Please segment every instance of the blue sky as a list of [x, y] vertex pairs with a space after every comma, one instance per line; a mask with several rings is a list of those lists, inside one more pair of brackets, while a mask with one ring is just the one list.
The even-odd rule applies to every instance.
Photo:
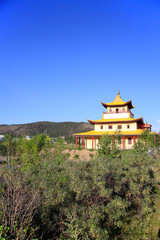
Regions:
[[152, 124], [154, 130], [160, 130], [160, 17], [160, 0], [58, 0], [0, 0], [0, 80], [1, 98], [0, 105], [1, 111], [0, 124], [7, 124], [26, 123], [38, 121], [86, 121], [86, 118], [96, 120], [102, 117], [103, 108], [100, 102], [112, 102], [120, 89], [122, 100], [127, 101], [131, 99], [136, 108], [132, 111], [137, 118], [143, 116], [145, 121]]

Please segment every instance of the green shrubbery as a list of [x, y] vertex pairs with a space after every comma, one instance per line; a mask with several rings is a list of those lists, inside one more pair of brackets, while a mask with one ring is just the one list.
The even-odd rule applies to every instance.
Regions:
[[[101, 140], [98, 158], [87, 161], [69, 161], [62, 153], [63, 148], [60, 142], [54, 143], [55, 151], [50, 151], [51, 143], [50, 139], [44, 135], [35, 137], [31, 142], [22, 138], [17, 141], [14, 157], [9, 156], [11, 160], [11, 168], [5, 169], [3, 173], [4, 181], [0, 191], [0, 239], [67, 239], [96, 239], [125, 239], [129, 238], [140, 239], [146, 238], [155, 240], [156, 234], [152, 231], [151, 220], [154, 210], [155, 197], [158, 192], [158, 180], [156, 172], [159, 171], [159, 154], [153, 156], [147, 153], [147, 149], [143, 144], [138, 142], [133, 150], [127, 151], [121, 151], [117, 148], [112, 139], [112, 146], [108, 136], [104, 136]], [[8, 154], [12, 153], [11, 149]]]

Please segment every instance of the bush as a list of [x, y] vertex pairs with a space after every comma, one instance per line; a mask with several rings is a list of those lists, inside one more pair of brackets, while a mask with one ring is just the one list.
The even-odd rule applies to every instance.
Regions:
[[79, 159], [79, 155], [77, 154], [75, 154], [74, 157], [74, 159]]
[[66, 153], [65, 156], [66, 160], [67, 159], [70, 157], [70, 153]]
[[[109, 239], [114, 239], [141, 238], [155, 239], [151, 227], [151, 219], [154, 209], [155, 196], [158, 192], [159, 170], [160, 166], [157, 164], [160, 160], [158, 153], [155, 157], [149, 155], [144, 147], [137, 142], [135, 149], [128, 151], [121, 151], [112, 145], [107, 135], [102, 140], [99, 156], [89, 161], [68, 161], [63, 153], [63, 149], [60, 143], [55, 144], [55, 150], [52, 154], [47, 144], [39, 144], [37, 149], [37, 138], [33, 139], [30, 143], [21, 139], [18, 143], [19, 148], [20, 166], [12, 165], [11, 169], [3, 167], [4, 184], [0, 186], [0, 236], [9, 239], [31, 239], [35, 238], [40, 239], [94, 239], [98, 240]], [[79, 160], [79, 155], [75, 153], [74, 158]], [[105, 143], [110, 143], [107, 147], [107, 151], [105, 148]]]

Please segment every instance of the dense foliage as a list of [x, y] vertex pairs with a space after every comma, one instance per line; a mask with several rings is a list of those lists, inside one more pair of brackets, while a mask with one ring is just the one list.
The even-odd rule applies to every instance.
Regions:
[[137, 142], [134, 149], [130, 151], [120, 151], [115, 145], [115, 141], [107, 136], [103, 137], [100, 142], [100, 149], [97, 158], [89, 161], [68, 161], [62, 152], [63, 148], [59, 140], [54, 146], [54, 150], [51, 150], [52, 145], [49, 137], [42, 134], [33, 138], [29, 141], [23, 138], [16, 140], [13, 138], [8, 138], [5, 143], [10, 161], [10, 167], [4, 167], [3, 175], [4, 181], [0, 191], [0, 239], [72, 239], [93, 239], [98, 240], [103, 239], [155, 239], [157, 236], [152, 227], [151, 221], [154, 210], [155, 197], [158, 192], [158, 187], [159, 155], [158, 150], [154, 149], [154, 153], [149, 154], [147, 149], [141, 141]]

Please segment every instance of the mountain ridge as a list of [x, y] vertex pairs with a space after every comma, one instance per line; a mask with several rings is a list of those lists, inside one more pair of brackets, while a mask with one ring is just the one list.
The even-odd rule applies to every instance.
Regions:
[[91, 124], [84, 122], [70, 122], [72, 121], [64, 122], [57, 122], [43, 121], [39, 121], [37, 122], [21, 124], [1, 124], [0, 127], [0, 134], [12, 134], [17, 136], [22, 135], [27, 135], [31, 136], [43, 133], [48, 135], [51, 137], [66, 136], [70, 136], [74, 133], [79, 132], [83, 132], [91, 130], [93, 130], [93, 126]]

